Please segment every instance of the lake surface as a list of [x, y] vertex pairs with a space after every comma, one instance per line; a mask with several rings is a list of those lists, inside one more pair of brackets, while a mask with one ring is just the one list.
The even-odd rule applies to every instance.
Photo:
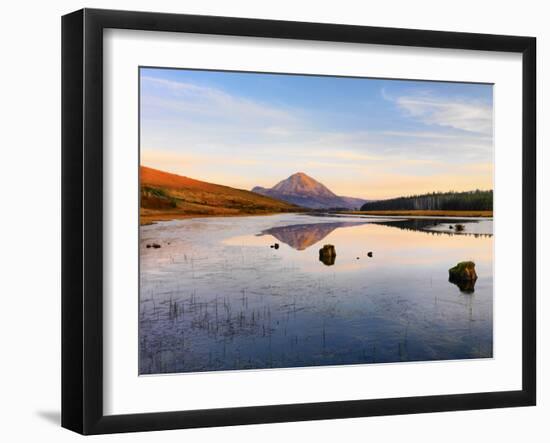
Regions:
[[[452, 220], [285, 214], [270, 216], [230, 217], [177, 220], [141, 227], [140, 250], [140, 374], [148, 374], [355, 364], [482, 358], [492, 358], [493, 313], [493, 253], [492, 220]], [[475, 261], [478, 277], [474, 288], [462, 289], [448, 281], [448, 268], [465, 259]], [[326, 244], [335, 245], [336, 260], [320, 262], [319, 251]], [[458, 233], [455, 224], [462, 224], [464, 229]], [[156, 242], [161, 248], [146, 247]]]

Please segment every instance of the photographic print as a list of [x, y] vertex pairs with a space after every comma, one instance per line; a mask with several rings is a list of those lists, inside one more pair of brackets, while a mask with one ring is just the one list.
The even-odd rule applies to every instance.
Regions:
[[139, 69], [140, 230], [139, 371], [142, 375], [197, 372], [435, 361], [493, 358], [493, 85], [489, 84], [143, 67]]

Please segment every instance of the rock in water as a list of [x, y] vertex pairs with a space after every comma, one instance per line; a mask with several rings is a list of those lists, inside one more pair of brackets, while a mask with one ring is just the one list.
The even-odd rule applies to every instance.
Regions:
[[477, 275], [475, 269], [475, 263], [471, 261], [465, 261], [459, 263], [454, 267], [449, 269], [449, 281], [457, 285], [461, 291], [465, 292], [470, 293], [474, 292], [475, 284], [477, 279]]
[[475, 269], [475, 263], [471, 261], [466, 261], [458, 263], [455, 267], [449, 269], [449, 277], [456, 280], [460, 280], [473, 281], [477, 280], [477, 275]]
[[319, 251], [319, 260], [328, 266], [333, 265], [334, 265], [336, 256], [335, 246], [328, 244], [328, 245], [324, 245]]
[[473, 280], [471, 281], [466, 280], [462, 281], [456, 281], [451, 283], [455, 284], [458, 287], [461, 292], [467, 294], [471, 294], [475, 292], [475, 281]]

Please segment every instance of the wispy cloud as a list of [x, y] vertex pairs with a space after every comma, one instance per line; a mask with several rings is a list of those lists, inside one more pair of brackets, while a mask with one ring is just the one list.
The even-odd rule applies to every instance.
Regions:
[[453, 128], [465, 131], [487, 135], [492, 134], [493, 121], [492, 114], [492, 107], [488, 104], [479, 101], [433, 97], [426, 95], [420, 95], [416, 96], [405, 96], [399, 97], [395, 100], [396, 104], [410, 116], [426, 124]]
[[469, 138], [471, 139], [486, 140], [490, 142], [492, 139], [491, 135], [487, 135], [474, 133], [462, 133], [464, 132], [457, 133], [455, 132], [451, 133], [447, 132], [413, 131], [399, 131], [396, 130], [392, 131], [380, 131], [379, 134], [382, 135], [395, 137], [416, 138], [444, 140], [463, 140]]
[[149, 111], [162, 110], [173, 112], [175, 117], [189, 115], [196, 119], [203, 118], [216, 119], [217, 125], [242, 123], [246, 122], [250, 127], [261, 126], [272, 131], [274, 127], [281, 131], [285, 131], [286, 126], [296, 122], [296, 118], [287, 110], [267, 104], [230, 94], [218, 88], [203, 86], [190, 83], [146, 76], [141, 79], [147, 89], [142, 98], [142, 109]]

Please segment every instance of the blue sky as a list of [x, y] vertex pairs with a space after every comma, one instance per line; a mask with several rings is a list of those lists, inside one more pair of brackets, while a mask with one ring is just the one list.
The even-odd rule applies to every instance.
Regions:
[[202, 180], [247, 189], [257, 185], [269, 187], [295, 172], [302, 171], [320, 181], [338, 194], [367, 198], [386, 198], [399, 195], [450, 189], [459, 190], [492, 188], [493, 165], [492, 116], [493, 89], [491, 85], [353, 78], [142, 68], [140, 72], [141, 96], [141, 164]]

